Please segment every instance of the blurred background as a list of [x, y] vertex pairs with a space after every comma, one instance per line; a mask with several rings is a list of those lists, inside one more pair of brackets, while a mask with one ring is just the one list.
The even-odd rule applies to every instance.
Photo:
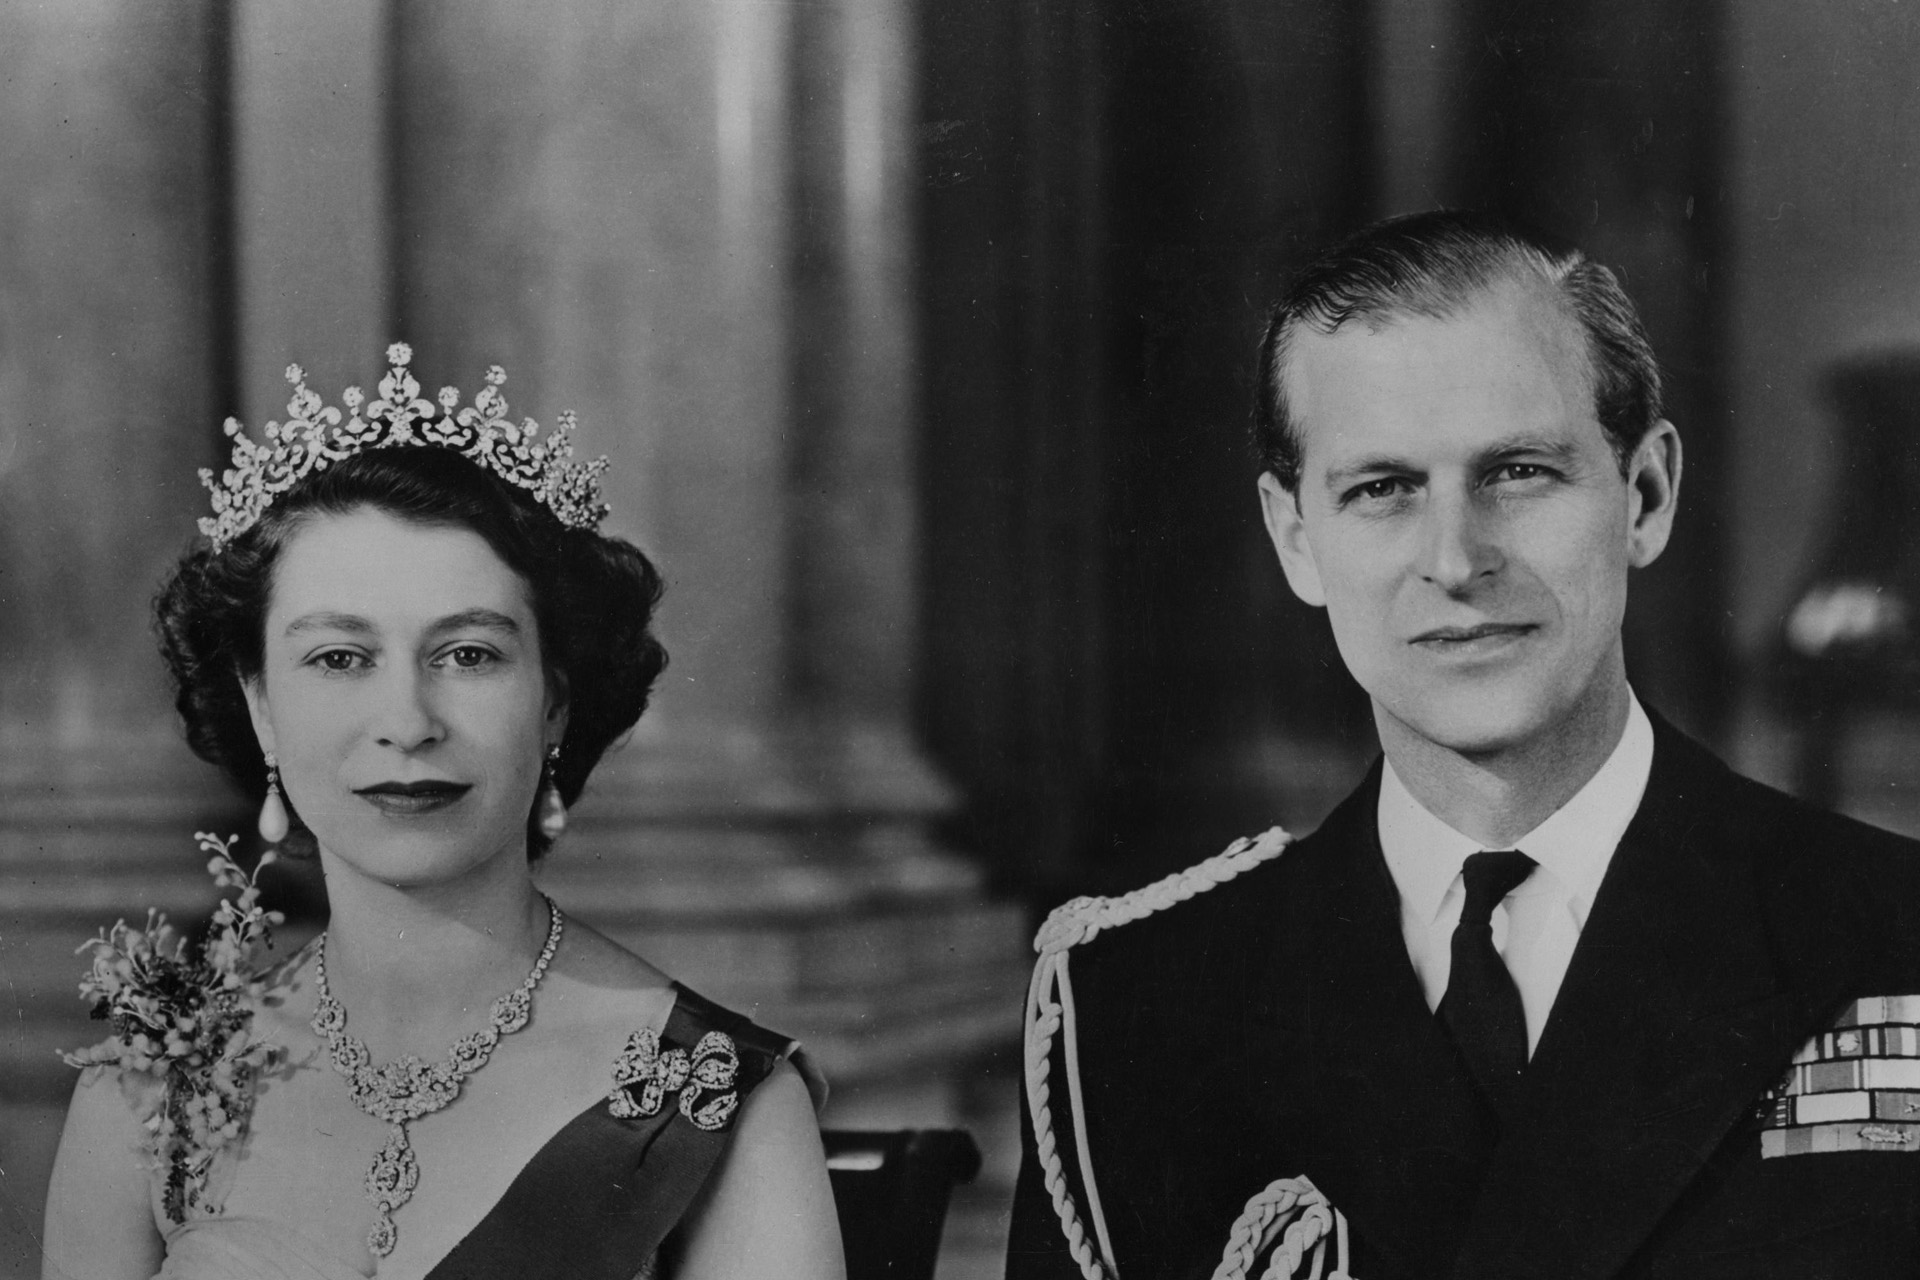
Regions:
[[[995, 1275], [1014, 1163], [1019, 1008], [1032, 922], [1069, 893], [1126, 889], [1275, 822], [1306, 829], [1354, 782], [1373, 748], [1367, 715], [1318, 615], [1290, 600], [1260, 531], [1245, 433], [1259, 321], [1285, 274], [1330, 237], [1374, 217], [1442, 204], [1495, 206], [1578, 243], [1622, 272], [1663, 358], [1689, 465], [1675, 544], [1633, 587], [1629, 660], [1641, 697], [1755, 775], [1909, 831], [1920, 827], [1915, 589], [1920, 585], [1920, 9], [1890, 0], [589, 0], [0, 0], [0, 1103], [0, 1277], [36, 1276], [41, 1193], [71, 1078], [54, 1049], [90, 1043], [73, 948], [100, 926], [155, 905], [191, 921], [212, 906], [190, 833], [252, 829], [249, 808], [181, 746], [145, 616], [153, 588], [206, 507], [193, 471], [223, 462], [220, 419], [282, 417], [291, 360], [326, 394], [377, 380], [388, 341], [411, 341], [423, 383], [473, 388], [496, 361], [519, 413], [580, 412], [583, 450], [613, 457], [611, 527], [656, 555], [671, 583], [661, 622], [674, 661], [632, 745], [604, 765], [544, 878], [559, 899], [711, 995], [807, 1040], [837, 1083], [830, 1124], [971, 1126], [988, 1162], [950, 1220], [943, 1278]], [[298, 871], [276, 882], [296, 939], [324, 918], [320, 888]]]

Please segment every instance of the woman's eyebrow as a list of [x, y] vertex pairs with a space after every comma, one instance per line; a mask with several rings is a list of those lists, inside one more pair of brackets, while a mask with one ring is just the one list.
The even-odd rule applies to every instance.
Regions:
[[[520, 624], [510, 616], [493, 609], [479, 607], [460, 611], [436, 619], [428, 629], [433, 634], [459, 630], [486, 629], [517, 636], [521, 630]], [[362, 616], [330, 611], [320, 611], [300, 616], [287, 625], [284, 633], [289, 636], [310, 631], [334, 631], [362, 635], [373, 635], [378, 629], [372, 622]]]
[[521, 630], [520, 624], [513, 618], [501, 612], [486, 608], [471, 608], [439, 618], [430, 629], [436, 633], [459, 630], [486, 629], [502, 632], [511, 635], [518, 635]]
[[308, 631], [341, 631], [358, 634], [371, 634], [377, 629], [366, 619], [356, 615], [323, 611], [302, 615], [288, 624], [284, 633], [289, 636]]

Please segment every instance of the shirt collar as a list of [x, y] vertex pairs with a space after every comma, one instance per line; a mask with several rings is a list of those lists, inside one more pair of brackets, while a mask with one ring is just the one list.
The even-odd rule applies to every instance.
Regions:
[[1389, 760], [1384, 762], [1378, 805], [1378, 828], [1382, 850], [1403, 904], [1419, 921], [1430, 922], [1439, 914], [1445, 894], [1460, 874], [1465, 859], [1482, 848], [1478, 842], [1460, 833], [1426, 810], [1405, 788]]
[[[1644, 709], [1630, 691], [1629, 715], [1622, 737], [1604, 764], [1567, 803], [1514, 844], [1559, 879], [1583, 921], [1613, 854], [1642, 799], [1651, 770], [1654, 742], [1652, 727]], [[1390, 761], [1384, 761], [1377, 815], [1382, 850], [1403, 903], [1423, 920], [1434, 920], [1468, 856], [1481, 850], [1480, 844], [1450, 827], [1419, 804], [1399, 780]]]

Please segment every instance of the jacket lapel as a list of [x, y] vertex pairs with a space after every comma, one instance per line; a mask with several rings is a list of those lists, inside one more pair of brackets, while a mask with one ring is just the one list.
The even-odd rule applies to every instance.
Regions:
[[1272, 1175], [1305, 1173], [1347, 1215], [1366, 1250], [1379, 1253], [1392, 1273], [1431, 1275], [1434, 1260], [1451, 1258], [1467, 1221], [1496, 1132], [1455, 1051], [1428, 1009], [1401, 935], [1397, 896], [1378, 844], [1377, 815], [1378, 765], [1368, 779], [1317, 831], [1306, 884], [1296, 883], [1273, 936], [1282, 939], [1256, 992], [1267, 1002], [1254, 1023], [1272, 1041], [1254, 1057], [1274, 1065], [1274, 1077], [1263, 1095], [1275, 1147], [1302, 1165]]
[[1462, 1277], [1610, 1276], [1616, 1274], [1759, 1096], [1776, 1079], [1796, 1046], [1831, 1003], [1833, 991], [1788, 991], [1769, 947], [1752, 860], [1736, 836], [1731, 775], [1705, 751], [1657, 721], [1655, 759], [1646, 795], [1609, 868], [1526, 1076], [1505, 1139], [1495, 1152], [1452, 1274]]

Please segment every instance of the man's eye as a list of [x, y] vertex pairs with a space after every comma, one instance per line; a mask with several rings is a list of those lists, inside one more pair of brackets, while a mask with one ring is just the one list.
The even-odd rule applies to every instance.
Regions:
[[1356, 498], [1372, 500], [1385, 500], [1405, 491], [1405, 483], [1400, 477], [1384, 477], [1363, 483], [1350, 492], [1350, 498]]
[[1492, 478], [1496, 480], [1525, 481], [1539, 478], [1548, 474], [1546, 468], [1537, 464], [1521, 463], [1507, 463], [1496, 468]]

